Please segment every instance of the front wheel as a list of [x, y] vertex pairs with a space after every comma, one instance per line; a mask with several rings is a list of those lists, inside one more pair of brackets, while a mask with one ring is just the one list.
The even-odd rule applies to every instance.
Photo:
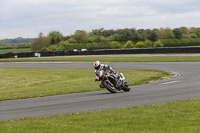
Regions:
[[108, 91], [112, 93], [116, 93], [116, 89], [113, 84], [107, 81], [103, 81], [102, 84]]
[[126, 82], [125, 82], [123, 87], [122, 90], [126, 92], [129, 92], [130, 91], [130, 87], [128, 83]]

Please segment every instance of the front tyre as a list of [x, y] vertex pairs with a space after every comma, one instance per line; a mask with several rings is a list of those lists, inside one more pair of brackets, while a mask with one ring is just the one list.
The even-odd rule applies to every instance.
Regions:
[[122, 90], [126, 92], [129, 92], [131, 88], [130, 87], [128, 83], [126, 82], [125, 82], [123, 87]]
[[102, 84], [108, 91], [112, 93], [116, 93], [116, 89], [113, 84], [107, 81], [103, 81]]

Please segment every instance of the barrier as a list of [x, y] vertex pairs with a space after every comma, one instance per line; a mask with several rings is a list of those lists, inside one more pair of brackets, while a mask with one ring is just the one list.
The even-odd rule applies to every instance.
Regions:
[[79, 55], [100, 55], [117, 54], [162, 54], [179, 53], [200, 53], [200, 47], [171, 47], [169, 48], [142, 48], [124, 49], [113, 49], [95, 50], [88, 51], [84, 50], [80, 51], [74, 50], [57, 51], [52, 51], [36, 52], [38, 53], [32, 52], [14, 53], [11, 52], [11, 53], [0, 54], [0, 58], [11, 58], [18, 57], [16, 58], [34, 57], [39, 57], [56, 56], [62, 56]]
[[0, 54], [0, 58], [12, 58], [13, 57], [13, 53], [11, 52], [8, 53]]

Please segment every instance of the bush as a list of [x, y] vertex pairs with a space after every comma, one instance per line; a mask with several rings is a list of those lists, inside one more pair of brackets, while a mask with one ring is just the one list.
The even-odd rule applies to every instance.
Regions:
[[86, 44], [86, 49], [91, 50], [99, 49], [98, 48], [99, 46], [95, 43], [90, 43]]
[[159, 39], [158, 42], [157, 40], [154, 44], [154, 47], [164, 47], [164, 43], [163, 45]]
[[42, 51], [48, 51], [48, 49], [49, 48], [46, 47], [42, 48], [41, 52]]
[[119, 34], [115, 33], [114, 35], [109, 36], [108, 40], [109, 38], [109, 41], [120, 41], [121, 40], [121, 36], [120, 38]]
[[191, 46], [200, 45], [200, 38], [193, 38], [189, 39], [189, 46]]
[[134, 45], [132, 41], [127, 41], [125, 45], [124, 44], [123, 48], [134, 48]]
[[73, 38], [69, 38], [67, 41], [70, 43], [77, 43], [77, 41]]
[[31, 47], [30, 44], [24, 44], [16, 46], [16, 49], [29, 48]]
[[49, 51], [57, 51], [58, 50], [57, 45], [51, 45], [48, 47]]
[[145, 43], [148, 48], [151, 48], [153, 46], [153, 42], [149, 40], [146, 40]]
[[72, 44], [67, 41], [61, 41], [58, 45], [58, 49], [61, 50], [72, 49]]
[[117, 41], [113, 41], [112, 43], [111, 41], [111, 48], [115, 49], [116, 48], [121, 48], [121, 44]]
[[137, 42], [135, 46], [137, 48], [146, 48], [148, 46], [143, 42]]
[[13, 49], [13, 47], [7, 44], [3, 47], [0, 48], [2, 49]]
[[198, 38], [197, 34], [193, 33], [190, 34], [191, 38]]
[[164, 45], [165, 47], [169, 47], [184, 46], [191, 46], [200, 45], [200, 38], [192, 38], [188, 39], [184, 38], [186, 39], [161, 39], [161, 41]]

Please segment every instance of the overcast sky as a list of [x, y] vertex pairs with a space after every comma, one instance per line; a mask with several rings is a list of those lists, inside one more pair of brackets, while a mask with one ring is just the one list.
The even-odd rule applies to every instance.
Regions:
[[25, 37], [23, 38], [32, 37], [37, 37], [41, 31], [45, 36], [51, 31], [60, 31], [65, 36], [72, 34], [77, 30], [83, 30], [90, 31], [93, 29], [97, 29], [101, 28], [108, 29], [133, 28], [137, 29], [141, 28], [145, 29], [150, 28], [150, 29], [164, 27], [177, 28], [182, 26], [191, 27], [200, 27], [200, 0], [0, 0], [0, 39], [8, 38]]

